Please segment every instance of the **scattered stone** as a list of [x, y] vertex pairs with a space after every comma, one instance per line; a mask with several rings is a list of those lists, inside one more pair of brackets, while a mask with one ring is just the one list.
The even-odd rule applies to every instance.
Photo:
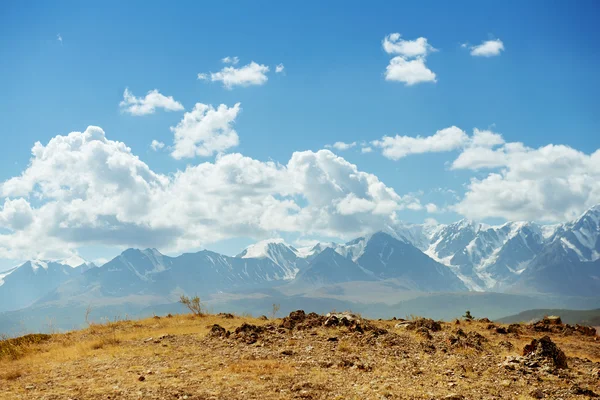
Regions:
[[535, 399], [541, 399], [545, 398], [545, 394], [539, 389], [535, 389], [537, 390], [534, 390], [529, 393], [531, 397], [532, 397]]
[[210, 337], [228, 337], [230, 333], [224, 328], [217, 324], [214, 324], [211, 329], [208, 335]]
[[142, 382], [145, 381], [146, 377], [145, 379], [145, 376], [141, 375], [138, 377], [138, 381]]
[[462, 395], [456, 394], [451, 394], [453, 395], [448, 395], [444, 397], [443, 396], [443, 400], [463, 400], [466, 398]]
[[292, 356], [294, 354], [292, 350], [288, 349], [281, 351], [282, 356], [283, 355], [288, 356]]
[[488, 341], [485, 337], [476, 332], [471, 332], [465, 333], [462, 329], [458, 329], [455, 333], [455, 335], [448, 338], [450, 345], [454, 347], [473, 348], [479, 351], [483, 351], [483, 344]]
[[490, 322], [492, 321], [487, 318], [482, 318], [478, 320], [479, 322], [486, 323], [492, 323]]
[[233, 319], [236, 317], [233, 314], [229, 313], [221, 313], [217, 314], [217, 315], [225, 319]]
[[521, 326], [518, 324], [510, 324], [507, 329], [508, 334], [509, 333], [516, 334], [520, 334], [521, 332]]
[[531, 343], [525, 346], [523, 350], [523, 355], [531, 360], [539, 361], [542, 364], [550, 364], [554, 367], [563, 369], [568, 367], [566, 355], [556, 345], [548, 336], [545, 336], [540, 339], [533, 339]]
[[545, 324], [554, 325], [562, 325], [562, 321], [560, 317], [561, 316], [548, 316], [543, 319], [543, 320]]
[[424, 327], [433, 332], [437, 332], [442, 330], [442, 327], [440, 323], [431, 319], [423, 318], [419, 318], [411, 321], [408, 321], [409, 323], [406, 328], [410, 330], [415, 330], [419, 328]]
[[338, 340], [338, 338], [336, 337], [329, 337], [327, 340], [327, 341], [332, 342], [337, 342]]
[[246, 323], [244, 323], [239, 327], [235, 329], [234, 335], [235, 339], [242, 341], [248, 345], [256, 343], [259, 339], [259, 335], [265, 332], [266, 328], [263, 326], [258, 326]]
[[428, 329], [424, 327], [421, 327], [417, 329], [416, 332], [418, 334], [424, 338], [428, 340], [431, 340], [433, 337]]
[[502, 341], [498, 343], [498, 346], [507, 350], [511, 350], [515, 347], [514, 346], [510, 341]]
[[502, 327], [497, 327], [495, 330], [496, 333], [501, 334], [507, 334], [508, 332], [506, 328]]
[[396, 329], [405, 329], [413, 323], [410, 321], [402, 321], [404, 322], [397, 323], [395, 326]]
[[592, 337], [597, 335], [596, 329], [592, 327], [586, 326], [584, 326], [576, 324], [575, 327], [575, 331], [585, 336], [592, 336]]
[[571, 394], [578, 395], [582, 395], [587, 396], [591, 398], [596, 398], [600, 397], [598, 394], [591, 390], [586, 388], [582, 388], [576, 384], [571, 387], [570, 392]]

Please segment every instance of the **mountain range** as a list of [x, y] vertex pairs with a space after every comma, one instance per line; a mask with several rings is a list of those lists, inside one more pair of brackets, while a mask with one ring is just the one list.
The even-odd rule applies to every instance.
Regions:
[[175, 302], [181, 294], [200, 295], [245, 291], [251, 292], [260, 288], [288, 289], [300, 293], [352, 282], [369, 282], [371, 289], [381, 282], [394, 285], [395, 290], [411, 292], [479, 292], [534, 293], [569, 296], [598, 296], [600, 292], [600, 206], [594, 206], [574, 221], [556, 225], [542, 225], [531, 222], [509, 222], [497, 227], [465, 220], [450, 224], [422, 224], [402, 225], [355, 239], [346, 243], [318, 243], [312, 246], [297, 248], [279, 239], [265, 240], [248, 247], [235, 257], [220, 254], [206, 250], [173, 257], [161, 254], [157, 249], [129, 249], [100, 267], [85, 263], [74, 267], [65, 263], [31, 260], [0, 274], [0, 312], [21, 309], [32, 306], [99, 301], [117, 303], [134, 299], [155, 304]]

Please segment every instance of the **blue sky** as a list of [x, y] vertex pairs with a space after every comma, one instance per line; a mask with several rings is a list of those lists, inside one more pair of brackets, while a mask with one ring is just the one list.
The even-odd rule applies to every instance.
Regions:
[[[102, 127], [108, 140], [124, 142], [154, 173], [171, 176], [191, 165], [215, 161], [215, 155], [175, 159], [167, 149], [174, 143], [173, 130], [185, 112], [159, 109], [150, 115], [134, 116], [119, 108], [126, 87], [138, 98], [155, 89], [178, 102], [189, 112], [196, 104], [242, 106], [233, 125], [240, 142], [223, 153], [238, 153], [262, 163], [271, 160], [286, 166], [295, 151], [318, 151], [338, 141], [358, 144], [347, 150], [330, 149], [402, 196], [414, 196], [423, 207], [418, 210], [402, 207], [394, 210], [398, 219], [416, 223], [431, 217], [446, 224], [464, 216], [494, 222], [523, 217], [555, 223], [600, 201], [598, 188], [589, 182], [579, 188], [577, 181], [595, 176], [593, 153], [600, 147], [599, 77], [600, 59], [597, 23], [600, 7], [596, 1], [560, 2], [406, 2], [392, 5], [388, 2], [306, 2], [291, 4], [237, 2], [229, 5], [189, 2], [166, 3], [156, 2], [44, 2], [11, 1], [0, 4], [0, 105], [4, 145], [0, 149], [0, 184], [26, 171], [35, 141], [46, 146], [53, 137], [84, 131], [90, 125]], [[521, 142], [528, 150], [495, 166], [452, 168], [452, 164], [468, 145], [463, 144], [445, 151], [425, 151], [395, 160], [385, 155], [373, 142], [386, 136], [427, 137], [454, 125], [471, 137], [474, 127], [501, 135], [504, 143]], [[526, 179], [541, 180], [519, 172], [528, 159], [549, 158], [536, 150], [551, 144], [567, 147], [578, 154], [553, 154], [574, 169], [562, 176], [548, 176], [538, 195], [516, 200], [523, 213], [490, 204], [490, 213], [469, 211], [474, 207], [466, 201], [470, 179], [487, 180], [491, 174], [507, 171], [501, 183], [513, 190]], [[397, 31], [406, 42], [422, 37], [435, 49], [424, 56], [426, 67], [436, 75], [436, 81], [410, 85], [385, 79], [386, 68], [395, 54], [387, 54], [382, 45], [383, 38]], [[257, 238], [279, 234], [291, 238], [346, 238], [331, 227], [304, 233], [301, 227], [288, 232], [272, 229], [225, 234], [219, 240], [164, 244], [165, 250], [181, 251], [205, 246], [229, 253]], [[227, 66], [220, 60], [226, 56], [239, 57], [238, 69], [252, 61], [270, 68], [264, 84], [226, 88], [220, 83], [196, 79], [199, 73], [216, 72]], [[32, 254], [45, 255], [42, 243], [19, 244], [20, 252], [14, 252], [17, 230], [33, 229], [27, 216], [27, 227], [10, 224], [6, 203], [0, 255], [6, 264]], [[81, 242], [71, 237], [66, 246], [87, 258], [110, 257], [119, 249], [98, 236]], [[32, 221], [37, 221], [36, 209], [53, 197], [10, 192], [5, 188], [0, 200], [23, 198], [33, 208]], [[472, 47], [489, 40], [501, 40], [504, 49], [497, 55], [488, 57], [471, 56]], [[563, 183], [573, 189], [573, 197], [556, 199], [554, 194]], [[166, 144], [159, 152], [149, 147], [153, 139]], [[489, 197], [491, 192], [476, 192], [471, 201]], [[295, 193], [295, 200], [302, 207], [310, 201]], [[551, 196], [545, 208], [529, 204], [534, 201], [545, 202]], [[438, 207], [435, 213], [427, 212], [426, 203]], [[281, 74], [274, 71], [279, 63], [286, 67]], [[65, 237], [49, 246], [62, 247]], [[371, 147], [373, 152], [362, 154], [362, 147]], [[531, 168], [543, 172], [542, 164]]]

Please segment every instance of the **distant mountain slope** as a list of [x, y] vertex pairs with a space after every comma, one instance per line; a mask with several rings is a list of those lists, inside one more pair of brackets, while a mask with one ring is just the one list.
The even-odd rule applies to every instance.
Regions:
[[20, 309], [29, 306], [41, 297], [73, 277], [80, 275], [83, 270], [88, 268], [85, 264], [79, 267], [75, 267], [55, 262], [49, 262], [38, 260], [35, 260], [26, 262], [21, 265], [3, 273], [0, 277], [0, 312]]
[[496, 321], [506, 323], [530, 322], [539, 320], [546, 316], [553, 315], [560, 316], [563, 323], [572, 324], [576, 324], [592, 326], [600, 326], [600, 309], [588, 310], [551, 309], [532, 309], [513, 315], [501, 318]]
[[368, 281], [376, 279], [350, 259], [342, 256], [332, 248], [327, 248], [319, 254], [308, 264], [307, 268], [300, 272], [294, 281], [294, 284], [301, 285], [310, 285], [310, 286], [357, 281]]
[[379, 279], [398, 279], [414, 290], [429, 291], [464, 291], [468, 289], [458, 277], [447, 267], [435, 261], [409, 243], [401, 241], [383, 232], [378, 232], [370, 237], [362, 253], [356, 261], [361, 267], [370, 272]]

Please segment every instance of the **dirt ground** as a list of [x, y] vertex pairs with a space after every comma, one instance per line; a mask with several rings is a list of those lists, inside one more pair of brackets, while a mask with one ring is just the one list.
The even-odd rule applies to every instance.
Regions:
[[[371, 321], [349, 314], [325, 316], [297, 312], [283, 319], [260, 319], [227, 315], [157, 317], [139, 321], [122, 321], [90, 326], [86, 330], [0, 342], [0, 399], [261, 399], [527, 399], [536, 398], [559, 399], [585, 399], [600, 395], [600, 338], [563, 326], [500, 325], [486, 320], [439, 323], [424, 319]], [[551, 341], [537, 341], [524, 357], [523, 349], [534, 340], [545, 336]]]

